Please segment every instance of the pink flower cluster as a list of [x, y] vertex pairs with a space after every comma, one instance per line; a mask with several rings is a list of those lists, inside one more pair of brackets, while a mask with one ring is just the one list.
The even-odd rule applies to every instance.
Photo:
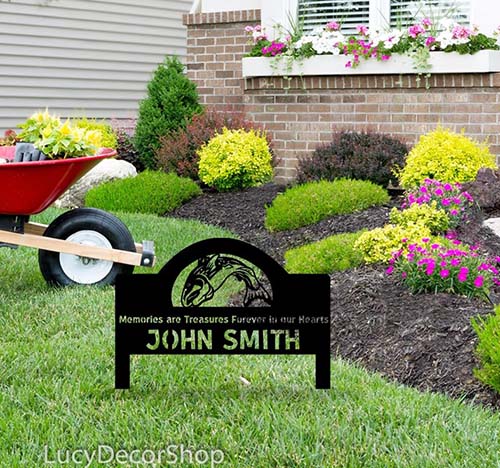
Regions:
[[[345, 55], [352, 55], [353, 59], [347, 62], [345, 66], [348, 68], [354, 68], [359, 65], [361, 57], [368, 59], [369, 58], [377, 58], [383, 61], [388, 61], [391, 55], [383, 54], [380, 55], [377, 47], [370, 41], [362, 39], [357, 39], [351, 38], [346, 46], [344, 44], [343, 51]], [[365, 36], [368, 32], [368, 29], [363, 26], [358, 26], [358, 31]]]
[[334, 21], [331, 21], [326, 24], [326, 29], [330, 31], [339, 31], [341, 27], [341, 26], [338, 22]]
[[468, 39], [472, 36], [476, 34], [475, 31], [458, 24], [452, 28], [452, 35], [453, 39]]
[[253, 26], [247, 25], [244, 30], [250, 36], [254, 44], [262, 40], [266, 40], [268, 39], [261, 25], [257, 25]]
[[274, 56], [282, 54], [285, 48], [286, 48], [286, 44], [281, 42], [273, 41], [272, 41], [270, 45], [262, 48], [262, 55], [265, 56], [269, 56], [274, 57]]
[[442, 244], [436, 243], [431, 243], [430, 239], [422, 238], [422, 245], [412, 244], [407, 246], [408, 253], [404, 254], [402, 250], [394, 254], [386, 273], [391, 274], [396, 270], [401, 273], [401, 277], [414, 292], [447, 292], [468, 295], [479, 295], [487, 294], [491, 285], [500, 286], [500, 272], [499, 268], [500, 257], [489, 259], [480, 256], [478, 252], [479, 247], [462, 244], [453, 234], [447, 234], [448, 241]]
[[473, 205], [473, 198], [467, 191], [463, 190], [459, 183], [446, 183], [431, 179], [425, 179], [424, 184], [414, 191], [409, 192], [405, 201], [402, 206], [403, 209], [415, 204], [419, 205], [428, 204], [435, 201], [438, 207], [444, 210], [450, 217], [452, 227], [456, 227], [460, 222], [466, 219], [468, 211], [472, 209]]

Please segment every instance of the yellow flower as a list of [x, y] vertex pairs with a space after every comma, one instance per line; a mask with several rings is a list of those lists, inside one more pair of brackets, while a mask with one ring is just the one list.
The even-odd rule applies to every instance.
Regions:
[[89, 143], [97, 148], [101, 147], [102, 136], [100, 131], [98, 130], [90, 130], [86, 132], [86, 138]]
[[41, 132], [43, 138], [47, 138], [51, 135], [53, 130], [51, 126], [52, 125], [49, 125], [45, 127]]
[[66, 121], [59, 129], [62, 136], [66, 136], [71, 134], [72, 133], [72, 129], [70, 125], [69, 120], [66, 120]]

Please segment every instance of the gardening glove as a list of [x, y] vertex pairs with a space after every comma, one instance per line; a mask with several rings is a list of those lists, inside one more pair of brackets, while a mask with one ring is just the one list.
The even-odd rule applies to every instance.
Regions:
[[16, 143], [16, 149], [15, 153], [14, 162], [19, 162], [40, 161], [46, 159], [46, 155], [39, 150], [35, 148], [34, 144], [28, 143]]

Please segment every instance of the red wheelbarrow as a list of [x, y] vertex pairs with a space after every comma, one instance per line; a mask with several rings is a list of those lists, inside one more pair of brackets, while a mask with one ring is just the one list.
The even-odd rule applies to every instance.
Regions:
[[[61, 286], [76, 284], [91, 284], [100, 285], [113, 284], [118, 273], [131, 273], [135, 266], [153, 266], [155, 261], [153, 241], [145, 241], [141, 244], [135, 243], [127, 227], [116, 217], [104, 211], [91, 208], [79, 208], [64, 213], [47, 226], [42, 224], [30, 222], [29, 217], [46, 209], [75, 182], [102, 160], [117, 155], [114, 150], [102, 148], [96, 156], [68, 159], [25, 162], [11, 162], [0, 165], [0, 246], [16, 248], [22, 246], [39, 249], [39, 265], [43, 276], [48, 283]], [[13, 159], [16, 147], [4, 147], [0, 153], [0, 158]]]

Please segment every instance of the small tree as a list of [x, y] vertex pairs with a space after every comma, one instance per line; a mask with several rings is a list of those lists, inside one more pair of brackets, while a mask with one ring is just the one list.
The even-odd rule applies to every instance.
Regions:
[[185, 126], [194, 114], [201, 112], [196, 87], [184, 74], [184, 67], [176, 57], [168, 57], [163, 63], [159, 65], [148, 85], [148, 95], [140, 104], [134, 143], [139, 153], [139, 157], [146, 168], [155, 169], [156, 163], [154, 154], [156, 149], [160, 146], [159, 138], [170, 132]]

